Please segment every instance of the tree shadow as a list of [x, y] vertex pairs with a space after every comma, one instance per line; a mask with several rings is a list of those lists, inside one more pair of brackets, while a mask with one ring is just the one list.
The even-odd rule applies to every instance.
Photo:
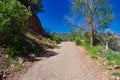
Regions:
[[39, 56], [39, 57], [43, 57], [48, 58], [58, 55], [59, 54], [53, 51], [45, 51], [44, 53]]
[[61, 47], [62, 46], [57, 46], [54, 48], [60, 49]]
[[53, 51], [44, 51], [44, 52], [40, 54], [35, 57], [33, 56], [34, 57], [30, 56], [32, 57], [28, 57], [29, 61], [34, 62], [43, 60], [41, 59], [44, 58], [49, 58], [57, 55], [59, 54]]
[[[22, 38], [19, 42], [20, 45], [19, 46], [15, 46], [15, 50], [16, 48], [15, 52], [16, 50], [15, 54], [12, 54], [12, 57], [18, 57], [18, 56], [23, 58], [27, 60], [32, 62], [36, 61], [40, 61], [42, 59], [39, 57], [43, 57], [47, 58], [52, 57], [57, 55], [59, 53], [57, 53], [53, 51], [46, 51], [44, 47], [46, 46], [52, 49], [54, 48], [48, 45], [44, 45], [43, 43], [43, 45], [39, 43], [32, 39], [25, 36], [22, 36]], [[60, 49], [60, 46], [55, 46], [55, 48]]]
[[13, 47], [14, 51], [13, 53], [9, 53], [11, 57], [15, 58], [18, 57], [23, 57], [24, 59], [28, 59], [29, 61], [30, 56], [28, 55], [35, 54], [33, 55], [32, 56], [32, 57], [40, 55], [41, 53], [45, 51], [44, 47], [38, 43], [36, 41], [25, 36], [21, 36], [23, 37], [19, 40], [19, 45], [16, 44], [11, 48], [10, 49], [11, 52]]

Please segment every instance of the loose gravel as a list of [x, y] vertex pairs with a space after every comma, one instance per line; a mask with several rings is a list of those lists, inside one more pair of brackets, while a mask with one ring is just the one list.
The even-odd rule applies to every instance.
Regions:
[[54, 49], [49, 53], [53, 55], [49, 57], [46, 57], [42, 60], [37, 62], [30, 68], [29, 68], [27, 72], [23, 74], [21, 74], [20, 78], [17, 80], [108, 80], [108, 76], [107, 73], [102, 70], [100, 66], [96, 63], [87, 55], [86, 56], [85, 50], [81, 47], [76, 46], [73, 42], [63, 42], [60, 44]]

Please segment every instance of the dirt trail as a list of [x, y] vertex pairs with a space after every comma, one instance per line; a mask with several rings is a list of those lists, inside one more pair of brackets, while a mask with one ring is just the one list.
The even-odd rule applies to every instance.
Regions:
[[59, 47], [57, 47], [51, 51], [52, 56], [51, 57], [47, 57], [40, 61], [35, 63], [36, 64], [32, 66], [32, 67], [28, 69], [27, 73], [25, 73], [25, 74], [21, 76], [19, 80], [108, 80], [107, 78], [107, 74], [101, 70], [100, 66], [99, 66], [86, 55], [84, 49], [75, 45], [73, 42], [62, 42], [62, 43], [57, 46]]

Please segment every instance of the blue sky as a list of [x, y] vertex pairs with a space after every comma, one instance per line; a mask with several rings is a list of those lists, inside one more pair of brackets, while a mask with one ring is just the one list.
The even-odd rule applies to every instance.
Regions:
[[120, 34], [120, 0], [110, 0], [110, 1], [113, 5], [113, 10], [115, 14], [115, 18], [111, 24], [110, 27], [111, 30], [115, 32]]
[[[65, 23], [64, 15], [68, 15], [70, 12], [70, 4], [68, 0], [42, 0], [44, 1], [43, 4], [45, 12], [41, 13], [38, 13], [38, 17], [39, 17], [42, 23], [43, 27], [48, 29], [52, 32], [69, 32], [70, 26], [66, 26]], [[120, 0], [110, 0], [110, 3], [114, 4], [113, 5], [115, 16], [115, 20], [111, 23], [110, 28], [111, 30], [115, 32], [120, 34]]]

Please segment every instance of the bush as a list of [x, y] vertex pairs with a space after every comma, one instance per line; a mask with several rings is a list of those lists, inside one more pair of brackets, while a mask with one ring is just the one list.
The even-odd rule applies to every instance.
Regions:
[[81, 40], [80, 39], [76, 39], [75, 41], [77, 45], [81, 45]]
[[15, 58], [19, 56], [26, 57], [30, 54], [35, 54], [37, 56], [41, 54], [41, 51], [42, 53], [45, 49], [39, 44], [33, 40], [32, 39], [23, 37], [23, 39], [20, 39], [19, 44], [20, 45], [14, 46], [9, 46], [7, 49], [7, 50], [9, 54], [12, 58]]
[[63, 40], [56, 34], [52, 34], [51, 36], [51, 40], [55, 43], [59, 43]]
[[20, 38], [21, 33], [22, 33], [26, 30], [28, 26], [28, 22], [27, 21], [30, 15], [30, 12], [26, 7], [16, 0], [0, 0], [0, 44], [6, 43], [7, 44], [12, 45], [16, 45]]
[[97, 44], [99, 44], [103, 46], [107, 46], [106, 45], [108, 41], [108, 45], [109, 49], [112, 49], [114, 51], [119, 51], [120, 53], [120, 36], [108, 30], [106, 33], [96, 33], [95, 36], [95, 44], [99, 45]]
[[116, 64], [120, 65], [120, 53], [113, 52], [112, 50], [109, 50], [106, 56], [106, 59], [110, 61], [115, 61]]
[[97, 59], [97, 55], [98, 57], [97, 52], [103, 51], [101, 50], [104, 50], [104, 47], [99, 45], [97, 45], [91, 48], [89, 45], [89, 44], [83, 42], [82, 44], [84, 47], [88, 52], [88, 53], [92, 58]]

